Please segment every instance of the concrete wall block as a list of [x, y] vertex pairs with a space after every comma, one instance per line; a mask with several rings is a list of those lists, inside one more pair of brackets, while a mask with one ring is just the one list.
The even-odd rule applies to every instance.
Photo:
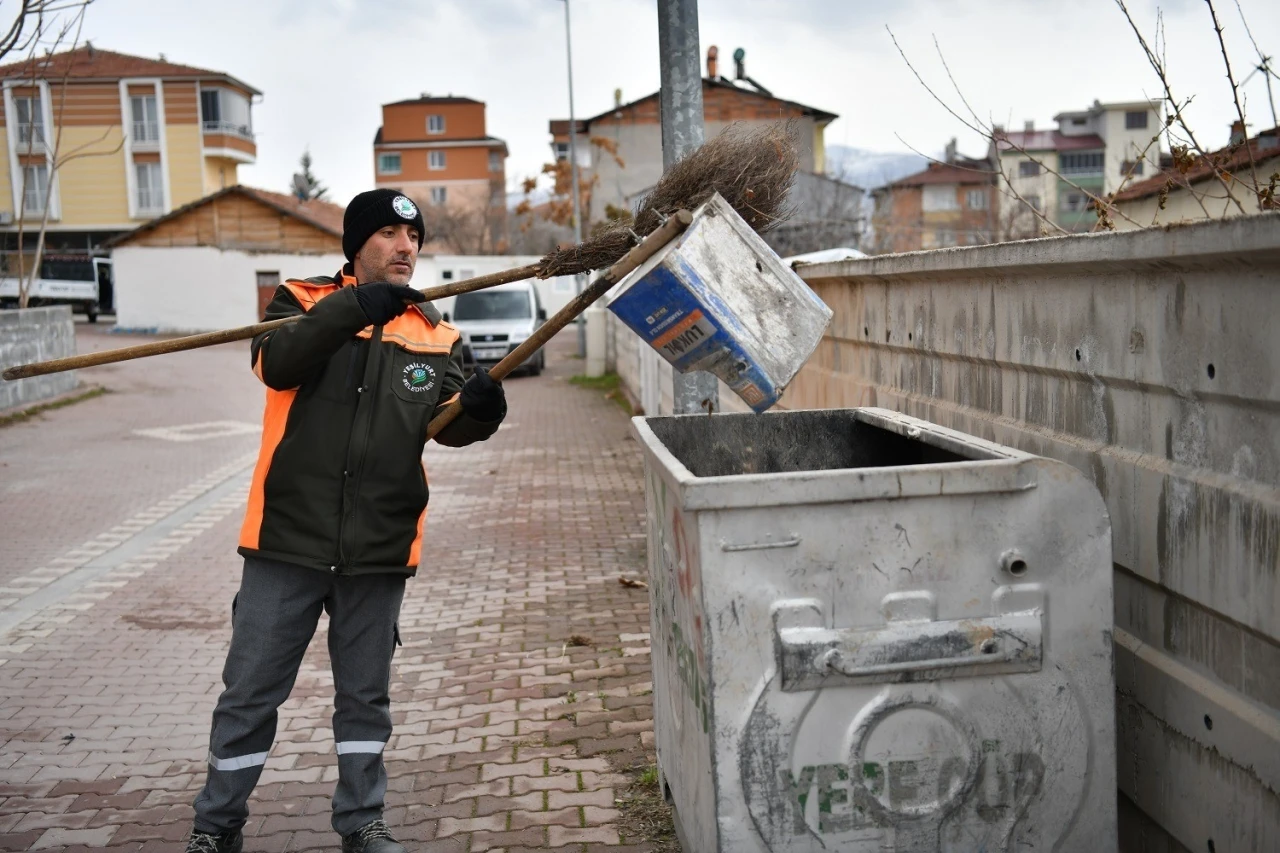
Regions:
[[[0, 311], [0, 367], [8, 367], [76, 355], [74, 324], [70, 305]], [[0, 380], [0, 410], [34, 404], [69, 392], [77, 386], [79, 380], [73, 371], [13, 381]]]
[[[804, 268], [801, 274], [836, 313], [827, 338], [782, 398], [788, 408], [881, 406], [1067, 463], [1086, 473], [1106, 499], [1112, 524], [1116, 587], [1114, 631], [1136, 650], [1126, 658], [1118, 646], [1120, 788], [1136, 809], [1121, 810], [1122, 838], [1143, 834], [1137, 816], [1160, 827], [1171, 844], [1191, 849], [1275, 849], [1280, 830], [1280, 728], [1280, 441], [1280, 351], [1275, 333], [1280, 295], [1280, 216], [1265, 214], [1184, 226], [887, 255]], [[1129, 679], [1120, 663], [1130, 659], [1142, 662]]]

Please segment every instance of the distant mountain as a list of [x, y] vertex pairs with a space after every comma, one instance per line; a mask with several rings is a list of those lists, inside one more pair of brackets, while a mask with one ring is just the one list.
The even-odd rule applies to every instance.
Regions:
[[929, 161], [921, 155], [908, 152], [880, 152], [840, 145], [826, 145], [826, 170], [828, 175], [870, 190], [923, 170]]

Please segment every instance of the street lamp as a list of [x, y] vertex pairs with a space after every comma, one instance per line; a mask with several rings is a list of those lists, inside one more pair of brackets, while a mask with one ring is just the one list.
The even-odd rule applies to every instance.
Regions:
[[[576, 154], [576, 119], [574, 107], [570, 15], [570, 0], [560, 0], [564, 3], [565, 15], [566, 49], [568, 72], [569, 104], [569, 154], [571, 177], [572, 207], [572, 223], [575, 244], [580, 244], [582, 240], [578, 162]], [[579, 340], [579, 355], [585, 358], [586, 342], [585, 324], [580, 319], [576, 321]], [[583, 275], [578, 273], [575, 277], [575, 293], [580, 294], [583, 289]]]

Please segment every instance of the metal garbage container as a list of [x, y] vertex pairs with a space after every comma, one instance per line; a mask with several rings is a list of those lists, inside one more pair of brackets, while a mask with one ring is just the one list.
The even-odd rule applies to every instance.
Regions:
[[655, 725], [660, 776], [686, 853], [770, 851], [1114, 851], [1116, 847], [1111, 531], [1103, 499], [1075, 468], [881, 409], [864, 409], [638, 418], [632, 424], [645, 452]]

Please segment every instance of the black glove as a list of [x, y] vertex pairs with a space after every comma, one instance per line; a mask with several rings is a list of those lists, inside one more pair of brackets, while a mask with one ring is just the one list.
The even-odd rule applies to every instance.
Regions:
[[407, 308], [409, 303], [424, 301], [423, 294], [412, 287], [384, 282], [378, 282], [358, 285], [355, 289], [356, 300], [371, 325], [384, 325], [402, 314]]
[[491, 378], [485, 368], [476, 368], [472, 376], [467, 379], [460, 392], [460, 402], [465, 413], [475, 420], [490, 423], [501, 420], [506, 414], [505, 394], [500, 383]]

